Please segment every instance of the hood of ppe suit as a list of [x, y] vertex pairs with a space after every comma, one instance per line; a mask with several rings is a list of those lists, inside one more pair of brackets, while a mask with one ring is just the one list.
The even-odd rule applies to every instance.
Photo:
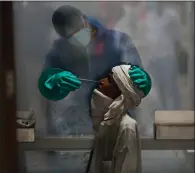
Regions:
[[113, 74], [113, 78], [118, 87], [121, 92], [121, 95], [114, 100], [113, 100], [96, 89], [94, 91], [92, 96], [91, 103], [92, 117], [101, 117], [99, 120], [101, 121], [102, 125], [105, 124], [110, 125], [114, 123], [115, 122], [130, 109], [134, 108], [140, 104], [141, 100], [144, 96], [143, 92], [137, 89], [130, 78], [128, 72], [132, 66], [128, 65], [121, 65], [113, 68], [112, 69]]

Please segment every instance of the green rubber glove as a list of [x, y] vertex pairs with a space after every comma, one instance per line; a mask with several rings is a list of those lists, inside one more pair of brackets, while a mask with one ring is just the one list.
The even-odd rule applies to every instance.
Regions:
[[150, 91], [152, 86], [152, 82], [150, 77], [147, 72], [146, 72], [142, 69], [137, 66], [133, 65], [131, 68], [131, 70], [129, 70], [129, 74], [135, 85], [137, 85], [137, 88], [141, 90], [141, 92], [142, 90], [145, 96], [147, 96], [148, 95]]
[[69, 92], [73, 91], [80, 88], [81, 84], [81, 81], [74, 75], [70, 72], [66, 71], [62, 71], [64, 72], [61, 72], [57, 74], [53, 75], [50, 77], [49, 77], [45, 83], [46, 88], [50, 89], [51, 90], [57, 87], [64, 90], [64, 91]]
[[65, 71], [61, 69], [52, 68], [43, 72], [39, 80], [39, 89], [42, 95], [49, 100], [51, 100], [55, 101], [60, 100], [66, 97], [70, 92], [80, 88], [81, 84], [81, 81], [75, 75], [68, 71]]

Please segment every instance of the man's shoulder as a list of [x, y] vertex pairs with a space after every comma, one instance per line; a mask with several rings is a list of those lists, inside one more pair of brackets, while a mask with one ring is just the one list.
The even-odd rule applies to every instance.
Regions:
[[121, 48], [126, 45], [129, 44], [127, 45], [132, 44], [133, 46], [133, 43], [131, 37], [126, 33], [116, 30], [107, 30], [107, 34], [109, 38], [110, 39], [114, 42], [116, 43], [117, 47]]
[[67, 40], [66, 40], [62, 38], [56, 38], [58, 39], [54, 40], [48, 53], [47, 52], [47, 57], [53, 57], [57, 58], [63, 56], [63, 57], [67, 56], [70, 52], [70, 50], [68, 46], [69, 46]]
[[126, 33], [116, 30], [107, 30], [107, 34], [111, 37], [117, 40], [118, 40], [122, 41], [130, 39], [131, 41], [131, 37]]
[[59, 52], [60, 53], [61, 51], [61, 53], [68, 50], [70, 45], [69, 44], [67, 40], [62, 38], [58, 38], [54, 40], [52, 45], [51, 48], [52, 51]]
[[112, 35], [124, 36], [128, 36], [129, 35], [125, 33], [118, 30], [111, 29], [107, 29], [107, 33], [108, 33]]
[[66, 44], [69, 42], [67, 40], [60, 37], [56, 38], [53, 42], [52, 47], [60, 47], [58, 46]]

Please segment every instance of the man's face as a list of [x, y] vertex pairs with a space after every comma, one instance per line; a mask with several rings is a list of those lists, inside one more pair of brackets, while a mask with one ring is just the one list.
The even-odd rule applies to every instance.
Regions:
[[71, 37], [76, 33], [85, 28], [90, 28], [90, 25], [89, 27], [88, 21], [82, 18], [83, 19], [79, 21], [79, 24], [77, 21], [77, 24], [74, 20], [72, 21], [68, 24], [70, 26], [63, 27], [65, 26], [57, 27], [54, 26], [55, 31], [62, 37], [66, 38], [70, 38]]
[[110, 98], [115, 99], [120, 96], [121, 92], [115, 82], [113, 78], [113, 77], [112, 73], [110, 73], [107, 78], [105, 78], [99, 81], [101, 82], [99, 88], [97, 90], [99, 91]]

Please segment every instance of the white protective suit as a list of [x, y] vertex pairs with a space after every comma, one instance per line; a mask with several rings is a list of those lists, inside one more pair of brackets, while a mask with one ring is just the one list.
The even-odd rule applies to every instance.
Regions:
[[96, 137], [94, 147], [94, 153], [92, 158], [92, 162], [90, 170], [90, 173], [141, 173], [141, 151], [140, 146], [139, 135], [136, 121], [130, 117], [127, 113], [128, 109], [134, 108], [140, 104], [144, 94], [135, 87], [129, 77], [128, 72], [130, 68], [130, 65], [120, 65], [112, 69], [113, 74], [113, 78], [121, 92], [120, 96], [114, 100], [106, 96], [99, 91], [95, 89], [91, 99], [92, 119], [93, 123], [96, 130]]

